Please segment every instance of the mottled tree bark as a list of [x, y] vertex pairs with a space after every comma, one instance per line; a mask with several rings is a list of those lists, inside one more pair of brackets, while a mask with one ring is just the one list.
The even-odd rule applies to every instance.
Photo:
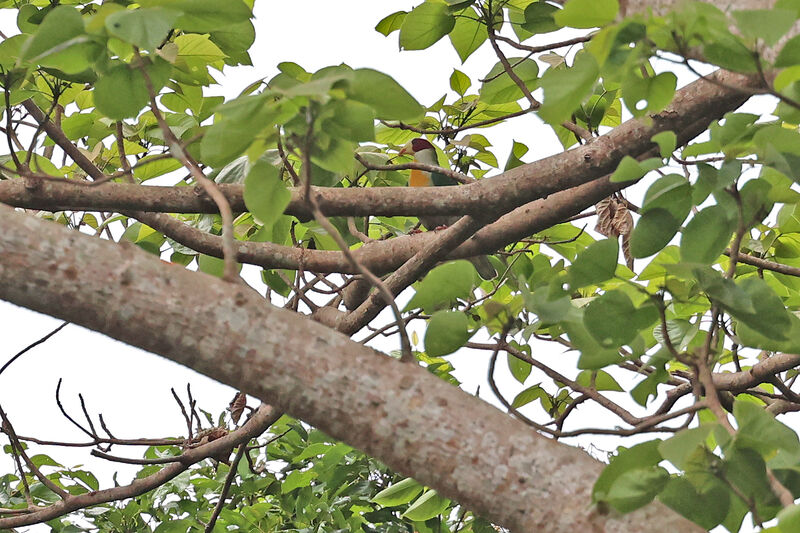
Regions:
[[529, 427], [419, 368], [387, 357], [301, 315], [272, 306], [251, 289], [167, 264], [133, 246], [120, 246], [2, 207], [0, 211], [0, 258], [0, 298], [93, 329], [130, 344], [161, 355], [257, 397], [386, 462], [389, 466], [430, 486], [492, 520], [519, 532], [540, 531], [556, 532], [595, 531], [639, 532], [648, 530], [693, 531], [701, 530], [657, 503], [625, 516], [604, 515], [591, 507], [590, 489], [602, 465], [580, 450], [543, 438]]

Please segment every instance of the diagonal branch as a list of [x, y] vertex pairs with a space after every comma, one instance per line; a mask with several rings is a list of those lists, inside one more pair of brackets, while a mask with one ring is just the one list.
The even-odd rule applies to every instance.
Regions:
[[[657, 503], [624, 516], [605, 515], [590, 509], [591, 485], [602, 465], [583, 452], [540, 436], [524, 425], [415, 365], [406, 365], [355, 342], [341, 334], [290, 311], [276, 308], [247, 288], [200, 273], [175, 268], [140, 250], [87, 236], [0, 205], [0, 254], [4, 258], [0, 276], [0, 299], [45, 312], [162, 355], [255, 396], [381, 460], [394, 469], [436, 489], [492, 521], [518, 531], [546, 530], [553, 533], [600, 530], [639, 531], [655, 529], [696, 533], [700, 529]], [[116, 493], [105, 492], [105, 497], [116, 499], [136, 493], [143, 479]], [[167, 466], [160, 479], [147, 479], [158, 484], [178, 474], [181, 467]], [[29, 522], [28, 517], [10, 517], [0, 522], [0, 528]], [[36, 518], [45, 520], [65, 512], [64, 504]], [[98, 503], [90, 494], [70, 499], [85, 504]], [[98, 300], [103, 302], [103, 313], [95, 312]], [[365, 369], [354, 376], [353, 368]]]
[[279, 411], [273, 410], [269, 405], [262, 405], [242, 427], [225, 436], [193, 449], [188, 450], [181, 455], [181, 460], [165, 467], [152, 475], [134, 480], [131, 484], [77, 495], [71, 495], [66, 499], [54, 504], [41, 508], [29, 513], [0, 519], [0, 528], [12, 528], [44, 522], [80, 509], [95, 505], [138, 496], [164, 484], [197, 463], [207, 458], [212, 457], [261, 435], [283, 414]]

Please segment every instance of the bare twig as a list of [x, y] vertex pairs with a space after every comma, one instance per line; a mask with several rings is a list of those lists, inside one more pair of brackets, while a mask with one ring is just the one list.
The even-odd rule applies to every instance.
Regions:
[[475, 182], [476, 180], [462, 173], [434, 165], [430, 165], [417, 162], [413, 162], [401, 164], [389, 165], [377, 165], [369, 162], [360, 154], [357, 151], [354, 156], [362, 165], [371, 170], [404, 170], [413, 169], [439, 173], [451, 178], [461, 183], [467, 184]]
[[64, 322], [53, 330], [36, 341], [30, 344], [18, 352], [7, 361], [0, 369], [0, 375], [15, 361], [20, 357], [35, 347], [45, 342], [60, 331], [70, 323], [68, 322]]
[[495, 39], [510, 45], [514, 48], [530, 52], [532, 54], [539, 53], [577, 44], [585, 43], [592, 39], [593, 35], [582, 36], [544, 45], [534, 46], [524, 45], [504, 36], [495, 33]]
[[421, 128], [400, 122], [396, 123], [391, 123], [384, 120], [379, 121], [386, 126], [392, 128], [410, 131], [425, 135], [453, 135], [466, 130], [490, 125], [505, 121], [505, 120], [528, 114], [537, 109], [536, 107], [530, 107], [498, 117], [483, 120], [470, 123], [457, 127], [447, 127], [439, 129], [429, 129]]

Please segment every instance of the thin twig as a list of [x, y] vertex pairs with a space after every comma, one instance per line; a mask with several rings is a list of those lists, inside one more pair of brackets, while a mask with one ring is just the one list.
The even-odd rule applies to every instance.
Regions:
[[544, 45], [534, 46], [524, 45], [502, 35], [496, 34], [495, 39], [503, 42], [517, 49], [530, 52], [531, 54], [544, 52], [559, 48], [587, 42], [592, 39], [593, 35], [582, 36]]
[[9, 359], [0, 369], [0, 375], [15, 361], [20, 357], [35, 347], [45, 342], [60, 331], [70, 323], [68, 322], [64, 322], [53, 330], [41, 338], [25, 347]]
[[402, 122], [392, 123], [385, 120], [379, 121], [386, 126], [392, 128], [410, 131], [425, 135], [453, 135], [466, 130], [486, 126], [505, 121], [505, 120], [528, 114], [537, 109], [536, 107], [529, 107], [527, 108], [498, 117], [483, 120], [467, 124], [457, 127], [449, 127], [438, 129], [426, 129], [406, 124]]
[[354, 156], [362, 165], [371, 170], [406, 170], [411, 169], [422, 170], [428, 172], [433, 172], [442, 174], [464, 184], [474, 183], [477, 180], [459, 172], [434, 165], [430, 165], [417, 162], [413, 162], [401, 164], [387, 165], [381, 165], [373, 164], [368, 161], [360, 154], [357, 151]]
[[57, 405], [62, 414], [74, 425], [79, 428], [82, 432], [86, 434], [91, 438], [96, 439], [98, 436], [85, 428], [69, 415], [61, 402], [60, 397], [60, 389], [64, 378], [60, 378], [57, 384], [56, 393], [56, 399]]
[[205, 528], [205, 533], [211, 533], [222, 509], [233, 481], [236, 475], [239, 463], [247, 450], [247, 442], [242, 442], [238, 448], [235, 456], [230, 465], [230, 468], [220, 493], [218, 501]]

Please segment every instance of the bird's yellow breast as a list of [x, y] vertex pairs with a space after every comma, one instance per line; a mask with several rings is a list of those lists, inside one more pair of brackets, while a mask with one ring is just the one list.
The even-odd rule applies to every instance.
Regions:
[[410, 174], [409, 181], [409, 186], [414, 187], [424, 187], [431, 186], [432, 184], [430, 173], [416, 169], [412, 169]]

